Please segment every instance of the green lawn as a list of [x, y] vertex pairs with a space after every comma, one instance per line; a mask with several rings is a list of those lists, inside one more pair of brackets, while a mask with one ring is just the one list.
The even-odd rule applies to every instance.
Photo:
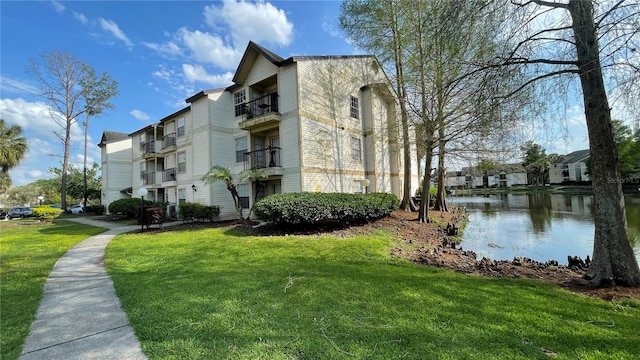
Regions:
[[43, 294], [43, 289], [45, 281], [58, 259], [72, 247], [79, 242], [106, 229], [83, 225], [67, 221], [58, 220], [55, 224], [39, 225], [27, 225], [15, 226], [18, 220], [12, 220], [0, 226], [0, 359], [17, 359], [26, 338]]
[[155, 234], [127, 234], [116, 237], [107, 248], [107, 267], [125, 309], [146, 354], [152, 359], [429, 359], [542, 359], [552, 357], [559, 359], [636, 359], [640, 351], [640, 301], [607, 302], [573, 294], [535, 281], [480, 278], [417, 265], [389, 257], [389, 250], [394, 240], [385, 233], [346, 239], [319, 237], [251, 237], [220, 228]]

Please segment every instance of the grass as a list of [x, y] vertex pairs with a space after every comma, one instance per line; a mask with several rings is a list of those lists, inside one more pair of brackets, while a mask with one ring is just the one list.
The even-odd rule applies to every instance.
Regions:
[[423, 359], [542, 359], [552, 356], [558, 359], [634, 359], [640, 352], [640, 301], [607, 302], [574, 294], [536, 281], [480, 278], [417, 265], [388, 256], [394, 239], [383, 231], [369, 236], [343, 239], [326, 237], [254, 237], [223, 229], [202, 229], [155, 234], [130, 234], [117, 236], [107, 247], [107, 267], [126, 312], [149, 359], [380, 359], [402, 358]]
[[0, 225], [0, 298], [0, 359], [17, 359], [35, 316], [39, 304], [42, 297], [45, 281], [58, 259], [69, 249], [79, 242], [90, 236], [103, 232], [105, 229], [64, 221], [57, 221], [53, 224], [39, 225], [16, 225], [19, 220], [13, 220]]

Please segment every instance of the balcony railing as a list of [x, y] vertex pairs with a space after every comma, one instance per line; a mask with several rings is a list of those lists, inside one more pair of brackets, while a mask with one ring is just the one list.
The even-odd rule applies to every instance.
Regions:
[[150, 142], [141, 143], [140, 145], [140, 149], [143, 154], [150, 153], [155, 153], [155, 141], [148, 141]]
[[276, 113], [279, 111], [278, 106], [278, 94], [274, 92], [265, 96], [255, 99], [249, 102], [245, 103], [244, 112], [244, 116], [245, 120], [264, 115], [271, 113]]
[[270, 148], [244, 153], [244, 165], [245, 169], [261, 169], [271, 167], [281, 167], [280, 160], [280, 154], [281, 148], [277, 147], [270, 147]]
[[176, 179], [176, 172], [177, 174], [176, 168], [168, 168], [170, 169], [165, 169], [163, 172], [163, 181], [175, 181]]
[[162, 149], [165, 149], [171, 146], [177, 145], [176, 144], [176, 140], [175, 133], [170, 133], [172, 134], [165, 135], [162, 140]]
[[150, 172], [143, 174], [142, 178], [144, 186], [145, 185], [150, 185], [155, 184], [155, 172]]

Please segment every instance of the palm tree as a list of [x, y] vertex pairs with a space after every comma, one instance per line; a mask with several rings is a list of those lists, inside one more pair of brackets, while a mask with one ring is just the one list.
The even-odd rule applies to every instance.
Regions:
[[237, 211], [240, 218], [244, 220], [242, 209], [240, 205], [240, 201], [236, 186], [233, 182], [231, 171], [230, 169], [215, 165], [206, 173], [202, 179], [206, 185], [207, 184], [212, 183], [216, 181], [224, 181], [226, 185], [227, 189], [231, 194]]
[[9, 126], [4, 119], [0, 119], [0, 165], [3, 176], [3, 180], [0, 186], [3, 192], [6, 190], [5, 186], [10, 187], [11, 181], [8, 175], [8, 171], [18, 165], [20, 161], [26, 154], [28, 148], [26, 139], [22, 136], [23, 132], [22, 128], [19, 126], [14, 124]]
[[248, 180], [252, 183], [257, 182], [255, 187], [254, 204], [258, 201], [258, 196], [260, 189], [264, 187], [264, 184], [259, 180], [265, 179], [269, 176], [266, 173], [263, 169], [249, 169], [243, 170], [240, 174], [240, 180]]

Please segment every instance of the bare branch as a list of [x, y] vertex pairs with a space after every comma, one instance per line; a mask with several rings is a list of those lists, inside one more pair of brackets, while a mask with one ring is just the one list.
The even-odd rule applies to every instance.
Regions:
[[564, 69], [566, 70], [561, 70], [544, 74], [531, 79], [524, 83], [513, 91], [505, 95], [499, 96], [496, 98], [507, 98], [512, 96], [521, 91], [528, 86], [543, 79], [563, 74], [577, 74], [580, 72], [576, 69]]

